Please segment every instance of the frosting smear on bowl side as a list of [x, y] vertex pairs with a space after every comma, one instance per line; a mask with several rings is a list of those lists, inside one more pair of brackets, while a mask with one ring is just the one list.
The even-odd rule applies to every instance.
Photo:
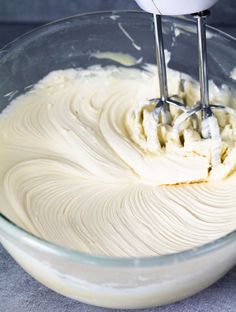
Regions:
[[[153, 106], [147, 100], [158, 96], [156, 66], [147, 65], [146, 70], [114, 67], [103, 68], [96, 66], [85, 69], [71, 69], [52, 72], [36, 84], [33, 89], [15, 99], [3, 112], [0, 117], [0, 181], [1, 185], [0, 202], [1, 212], [17, 224], [35, 235], [52, 242], [88, 253], [121, 257], [160, 255], [177, 252], [192, 248], [216, 239], [236, 229], [236, 120], [233, 115], [217, 111], [216, 116], [220, 125], [221, 141], [217, 144], [221, 154], [221, 162], [217, 167], [212, 167], [212, 155], [216, 145], [214, 140], [202, 139], [191, 120], [186, 121], [178, 133], [174, 132], [171, 126], [157, 124], [152, 117]], [[196, 103], [199, 97], [199, 87], [196, 82], [178, 72], [168, 70], [170, 95], [177, 96], [190, 106]], [[218, 88], [211, 83], [211, 102], [223, 104], [233, 109], [236, 107], [236, 101], [227, 87]], [[172, 118], [176, 119], [181, 112], [171, 107]]]

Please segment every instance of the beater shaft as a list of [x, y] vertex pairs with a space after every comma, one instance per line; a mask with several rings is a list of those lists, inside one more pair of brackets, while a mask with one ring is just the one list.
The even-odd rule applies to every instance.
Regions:
[[209, 91], [208, 72], [207, 67], [208, 69], [207, 58], [207, 51], [206, 30], [206, 18], [209, 14], [209, 11], [206, 11], [198, 13], [193, 16], [197, 18], [197, 25], [198, 43], [199, 65], [199, 75], [200, 89], [200, 93], [202, 109], [202, 118], [203, 120], [213, 115], [212, 114], [212, 113], [209, 102]]
[[166, 70], [166, 66], [164, 48], [164, 44], [162, 28], [162, 19], [161, 15], [159, 15], [153, 14], [154, 26], [155, 37], [156, 53], [156, 58], [158, 66], [159, 85], [160, 91], [160, 97], [162, 101], [166, 102], [168, 99], [167, 75]]
[[185, 105], [177, 101], [176, 101], [169, 97], [168, 92], [167, 76], [166, 65], [163, 36], [162, 23], [162, 19], [161, 15], [153, 14], [154, 27], [155, 41], [156, 54], [156, 58], [158, 73], [159, 82], [160, 98], [150, 100], [149, 102], [157, 104], [154, 109], [153, 114], [154, 119], [158, 121], [159, 117], [161, 114], [162, 124], [166, 124], [171, 125], [172, 121], [170, 110], [170, 105], [177, 106], [183, 110], [185, 109]]

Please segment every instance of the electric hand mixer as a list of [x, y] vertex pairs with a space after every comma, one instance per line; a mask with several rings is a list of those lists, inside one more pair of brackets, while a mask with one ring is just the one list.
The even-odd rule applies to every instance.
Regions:
[[[196, 113], [201, 112], [201, 129], [200, 133], [203, 139], [207, 139], [211, 138], [215, 143], [215, 149], [212, 153], [212, 166], [217, 165], [220, 161], [220, 145], [221, 141], [220, 130], [217, 119], [211, 111], [217, 109], [235, 115], [235, 112], [230, 108], [219, 105], [209, 104], [209, 88], [208, 81], [207, 58], [206, 29], [206, 18], [209, 14], [208, 9], [219, 0], [180, 0], [176, 1], [170, 0], [136, 0], [137, 4], [144, 10], [153, 14], [156, 46], [156, 50], [158, 70], [160, 94], [160, 98], [150, 100], [150, 102], [155, 104], [155, 108], [153, 112], [153, 117], [157, 122], [161, 119], [161, 124], [170, 124], [177, 133], [182, 123], [191, 117], [195, 117]], [[185, 14], [192, 14], [197, 20], [198, 49], [199, 57], [199, 66], [200, 98], [200, 102], [190, 108], [188, 108], [182, 103], [175, 100], [168, 95], [167, 77], [162, 28], [162, 19], [161, 15], [183, 15]], [[173, 105], [181, 109], [183, 112], [173, 123], [170, 111], [170, 105]]]

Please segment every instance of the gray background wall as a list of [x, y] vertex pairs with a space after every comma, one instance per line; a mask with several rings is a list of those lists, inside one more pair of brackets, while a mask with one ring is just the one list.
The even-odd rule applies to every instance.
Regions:
[[[37, 26], [52, 20], [62, 18], [68, 16], [90, 11], [107, 10], [114, 10], [137, 9], [138, 8], [134, 0], [0, 0], [0, 45], [3, 45], [17, 36]], [[229, 33], [236, 36], [236, 0], [220, 0], [212, 9], [212, 14], [209, 20], [209, 24]]]

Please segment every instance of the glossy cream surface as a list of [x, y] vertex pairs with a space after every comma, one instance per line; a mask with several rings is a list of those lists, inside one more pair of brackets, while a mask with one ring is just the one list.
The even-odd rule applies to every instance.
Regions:
[[[114, 67], [102, 68], [98, 66], [85, 69], [72, 69], [53, 72], [35, 85], [33, 89], [15, 99], [0, 116], [0, 180], [1, 186], [0, 203], [1, 211], [14, 222], [34, 234], [49, 241], [78, 250], [95, 254], [117, 256], [144, 256], [166, 254], [185, 250], [205, 243], [220, 237], [236, 229], [236, 176], [234, 172], [236, 163], [235, 134], [235, 118], [224, 112], [216, 112], [221, 132], [221, 143], [202, 139], [189, 119], [176, 135], [171, 126], [158, 124], [154, 121], [152, 113], [154, 106], [147, 101], [158, 96], [156, 70], [152, 65], [143, 70]], [[169, 69], [169, 87], [171, 95], [177, 95], [190, 105], [198, 100], [198, 84], [187, 77]], [[235, 99], [226, 87], [219, 89], [211, 84], [211, 101], [235, 108]], [[216, 144], [221, 154], [221, 163], [212, 169], [212, 157]], [[174, 121], [181, 112], [174, 108], [170, 109]]]

